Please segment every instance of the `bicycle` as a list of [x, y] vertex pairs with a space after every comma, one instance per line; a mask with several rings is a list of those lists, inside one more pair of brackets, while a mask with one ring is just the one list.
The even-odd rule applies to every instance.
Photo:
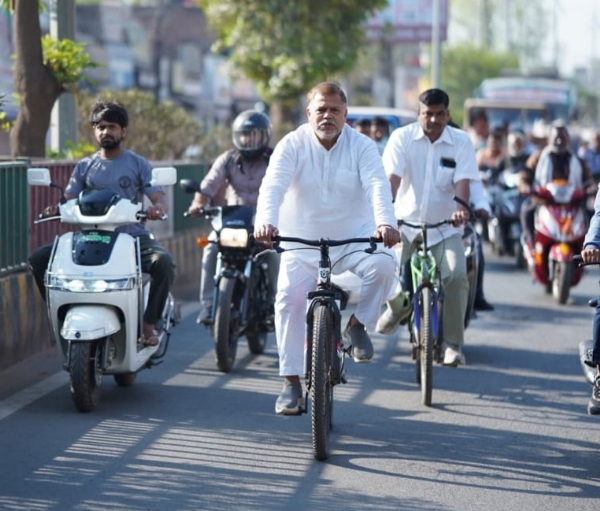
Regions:
[[[408, 326], [412, 351], [412, 358], [415, 362], [415, 381], [421, 387], [422, 401], [425, 406], [431, 406], [432, 402], [433, 378], [433, 362], [442, 363], [443, 327], [442, 315], [444, 298], [444, 291], [439, 267], [430, 250], [427, 240], [427, 231], [448, 224], [454, 224], [453, 219], [446, 219], [435, 223], [413, 223], [403, 220], [398, 220], [398, 226], [406, 225], [421, 230], [421, 239], [410, 259], [410, 268], [413, 297], [413, 309], [408, 321]], [[471, 207], [455, 196], [456, 201], [468, 208], [470, 215], [475, 217]]]
[[354, 243], [369, 243], [369, 248], [363, 251], [372, 254], [376, 249], [376, 243], [382, 241], [376, 238], [352, 238], [341, 240], [322, 239], [316, 240], [284, 236], [273, 236], [273, 249], [279, 253], [289, 250], [300, 250], [304, 248], [281, 248], [280, 242], [293, 242], [317, 248], [320, 252], [316, 290], [308, 293], [307, 298], [309, 302], [306, 318], [305, 375], [305, 405], [300, 410], [300, 414], [307, 413], [309, 391], [311, 399], [311, 424], [313, 451], [314, 457], [321, 462], [328, 458], [330, 449], [330, 432], [332, 428], [333, 402], [333, 389], [335, 385], [347, 382], [345, 375], [345, 355], [351, 355], [351, 347], [344, 347], [342, 339], [341, 313], [346, 307], [349, 296], [347, 292], [330, 280], [332, 266], [329, 254], [329, 248]]

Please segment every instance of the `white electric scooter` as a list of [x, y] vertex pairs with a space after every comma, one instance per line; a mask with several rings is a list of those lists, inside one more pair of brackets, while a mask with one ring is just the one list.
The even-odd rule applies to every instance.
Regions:
[[[119, 386], [133, 385], [138, 371], [156, 364], [166, 353], [170, 334], [169, 329], [179, 321], [179, 309], [170, 293], [165, 306], [161, 321], [155, 326], [159, 332], [159, 343], [153, 347], [139, 344], [143, 323], [143, 313], [147, 303], [151, 277], [142, 273], [140, 265], [140, 246], [137, 238], [125, 233], [114, 232], [118, 226], [141, 221], [146, 218], [141, 201], [121, 198], [109, 189], [97, 190], [84, 190], [77, 199], [62, 199], [59, 205], [59, 215], [38, 220], [34, 223], [53, 220], [79, 225], [81, 230], [60, 235], [55, 240], [45, 278], [48, 312], [52, 331], [64, 368], [70, 374], [70, 390], [76, 407], [81, 413], [95, 409], [100, 397], [103, 374], [112, 374]], [[176, 184], [176, 169], [172, 167], [154, 168], [149, 186]], [[31, 185], [61, 187], [52, 183], [49, 170], [44, 168], [29, 168], [27, 181]]]

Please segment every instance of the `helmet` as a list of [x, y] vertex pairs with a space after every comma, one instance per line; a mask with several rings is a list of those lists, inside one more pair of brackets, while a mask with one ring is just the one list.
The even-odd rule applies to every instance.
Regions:
[[264, 114], [255, 110], [246, 110], [238, 115], [235, 119], [232, 126], [232, 133], [233, 143], [244, 159], [253, 160], [259, 158], [268, 146], [271, 138], [271, 127], [269, 118]]

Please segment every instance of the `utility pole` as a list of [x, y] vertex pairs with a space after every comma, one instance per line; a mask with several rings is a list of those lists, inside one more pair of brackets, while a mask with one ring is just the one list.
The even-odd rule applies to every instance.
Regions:
[[[69, 92], [63, 92], [55, 103], [51, 114], [50, 145], [53, 151], [62, 152], [67, 148], [66, 142], [69, 141], [76, 145], [78, 144], [77, 112], [73, 95]], [[60, 40], [65, 39], [75, 40], [75, 0], [52, 0], [49, 2], [50, 24], [50, 35]]]
[[432, 33], [431, 80], [431, 86], [434, 88], [439, 88], [440, 84], [441, 52], [441, 46], [440, 27], [441, 15], [440, 11], [441, 5], [441, 0], [433, 0], [432, 7]]

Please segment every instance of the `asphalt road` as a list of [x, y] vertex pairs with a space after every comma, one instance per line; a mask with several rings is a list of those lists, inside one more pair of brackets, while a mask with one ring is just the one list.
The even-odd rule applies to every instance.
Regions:
[[212, 344], [204, 329], [195, 324], [195, 303], [184, 308], [189, 314], [174, 331], [170, 350], [162, 365], [140, 373], [132, 388], [119, 388], [106, 376], [99, 409], [86, 415], [76, 412], [70, 398], [66, 373], [60, 371], [53, 351], [0, 374], [0, 510], [64, 511], [69, 510], [245, 510], [447, 510], [526, 511], [556, 509], [563, 511], [596, 509], [600, 488], [600, 418], [585, 414], [590, 388], [583, 379], [578, 360], [578, 341], [590, 337], [592, 312], [585, 302], [597, 293], [600, 270], [590, 269], [566, 306], [559, 306], [523, 271], [516, 271], [509, 260], [488, 257], [485, 292], [497, 310], [480, 314], [467, 331], [465, 368], [435, 366], [432, 408], [421, 405], [405, 329], [390, 337], [373, 336], [377, 356], [371, 365], [347, 364], [348, 384], [337, 388], [331, 458], [323, 463], [312, 458], [309, 416], [281, 417], [273, 414], [274, 400], [280, 388], [274, 337], [264, 355], [252, 356], [242, 341], [234, 370], [227, 375], [216, 371]]

